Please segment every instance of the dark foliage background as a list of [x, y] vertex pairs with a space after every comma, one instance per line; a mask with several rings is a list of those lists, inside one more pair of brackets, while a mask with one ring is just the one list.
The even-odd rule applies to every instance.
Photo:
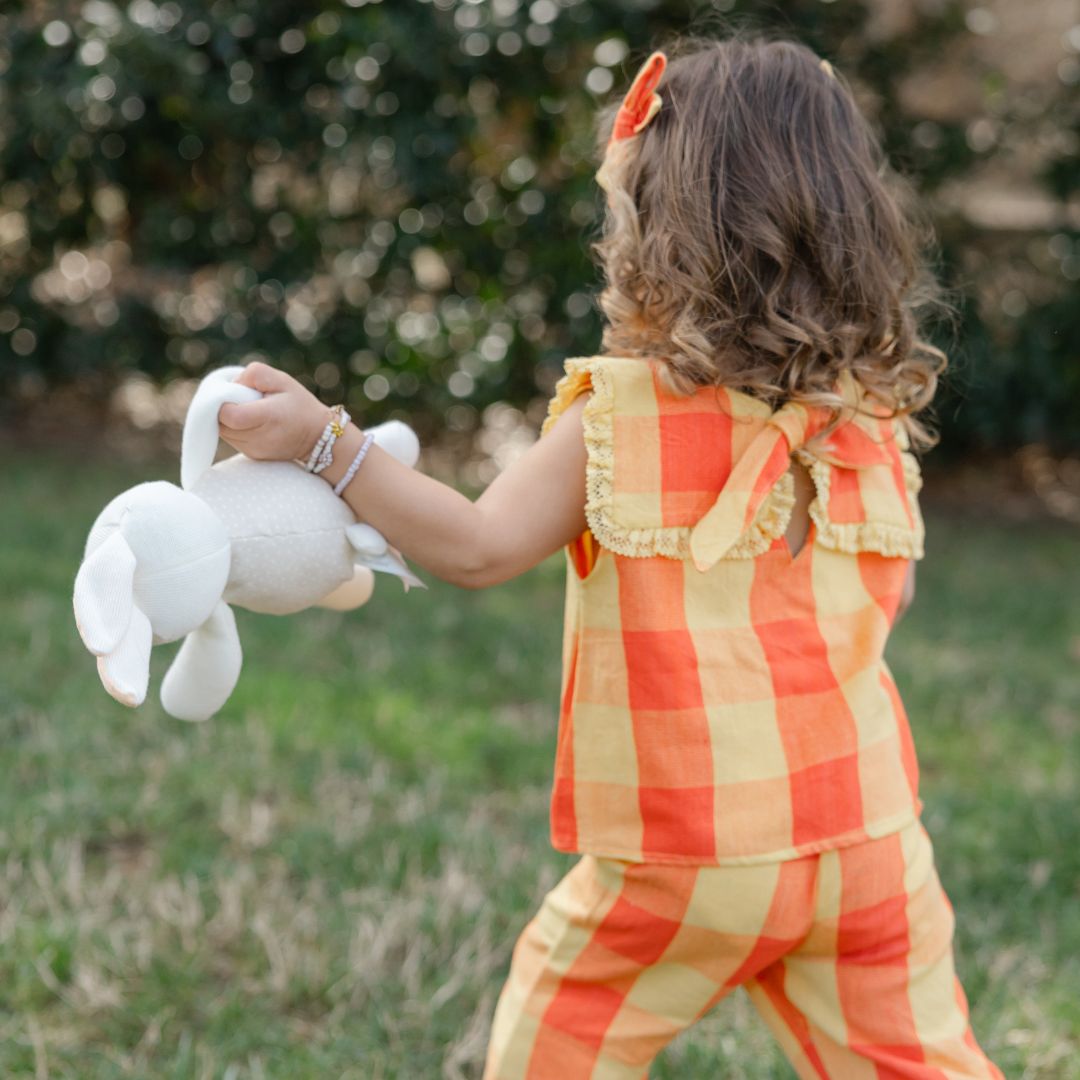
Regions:
[[[915, 16], [884, 29], [881, 0], [692, 3], [681, 0], [352, 0], [317, 4], [266, 0], [89, 0], [83, 3], [6, 3], [0, 18], [0, 380], [6, 417], [62, 385], [102, 403], [125, 373], [137, 368], [160, 383], [260, 357], [299, 376], [329, 401], [345, 400], [369, 418], [406, 414], [426, 437], [441, 427], [468, 434], [494, 401], [525, 409], [546, 399], [565, 356], [596, 350], [600, 336], [588, 244], [597, 208], [590, 122], [598, 104], [623, 87], [644, 53], [671, 31], [717, 32], [728, 22], [781, 29], [829, 57], [857, 86], [897, 168], [913, 177], [934, 212], [940, 242], [939, 273], [962, 309], [958, 333], [934, 330], [954, 364], [938, 408], [946, 450], [1006, 449], [1037, 440], [1065, 450], [1080, 445], [1080, 243], [1078, 239], [1080, 27], [1064, 34], [1041, 79], [1018, 85], [996, 67], [992, 48], [994, 17], [988, 9], [941, 0], [909, 4]], [[1049, 211], [1026, 227], [964, 214], [963, 183], [997, 171], [1037, 187]], [[967, 112], [948, 120], [918, 114], [902, 88], [954, 52], [978, 92]]]

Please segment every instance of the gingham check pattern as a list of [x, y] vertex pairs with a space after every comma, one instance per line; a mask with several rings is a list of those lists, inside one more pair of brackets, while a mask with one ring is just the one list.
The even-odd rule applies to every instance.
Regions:
[[886, 837], [797, 859], [746, 866], [700, 867], [628, 863], [585, 855], [551, 893], [519, 939], [493, 1022], [484, 1080], [642, 1080], [657, 1052], [734, 988], [743, 985], [800, 1077], [845, 1080], [913, 1080], [1004, 1079], [978, 1046], [969, 1022], [968, 1004], [953, 963], [954, 912], [935, 870], [932, 842], [917, 819]]
[[[664, 391], [657, 365], [639, 359], [597, 357], [571, 360], [552, 402], [545, 432], [578, 392], [592, 387], [584, 418], [588, 461], [587, 519], [598, 546], [595, 564], [581, 577], [581, 543], [569, 553], [561, 710], [551, 811], [552, 840], [555, 848], [639, 861], [714, 864], [783, 860], [887, 834], [910, 822], [921, 809], [916, 758], [905, 712], [882, 654], [902, 589], [908, 559], [923, 554], [917, 471], [891, 423], [876, 417], [849, 419], [820, 447], [806, 441], [822, 428], [822, 415], [791, 406], [774, 413], [749, 396], [708, 387], [687, 398]], [[791, 499], [789, 465], [792, 452], [805, 454], [818, 489], [810, 535], [794, 559], [783, 536]]]

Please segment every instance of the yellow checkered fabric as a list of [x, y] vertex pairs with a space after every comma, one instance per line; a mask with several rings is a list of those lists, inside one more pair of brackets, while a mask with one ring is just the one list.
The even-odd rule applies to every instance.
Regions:
[[[586, 515], [597, 555], [583, 566], [581, 543], [569, 548], [562, 693], [551, 816], [554, 847], [636, 861], [694, 864], [748, 863], [788, 859], [889, 834], [919, 815], [918, 768], [907, 719], [883, 654], [910, 560], [923, 555], [923, 526], [918, 507], [919, 472], [898, 425], [870, 406], [852, 379], [837, 385], [849, 407], [840, 426], [826, 433], [827, 412], [789, 404], [774, 412], [751, 396], [710, 386], [686, 397], [666, 390], [659, 362], [612, 357], [570, 359], [549, 408], [544, 433], [579, 393], [592, 389], [583, 417], [588, 458]], [[792, 455], [807, 464], [816, 487], [807, 542], [794, 557], [784, 536], [794, 501]]]

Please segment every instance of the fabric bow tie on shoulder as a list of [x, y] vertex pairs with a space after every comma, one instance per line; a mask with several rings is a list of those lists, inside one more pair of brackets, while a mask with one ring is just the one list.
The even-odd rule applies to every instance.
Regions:
[[856, 381], [845, 372], [838, 385], [847, 415], [820, 446], [811, 441], [829, 424], [830, 410], [790, 402], [773, 412], [736, 462], [715, 503], [697, 523], [690, 533], [690, 550], [695, 567], [700, 571], [708, 570], [732, 547], [752, 524], [769, 493], [789, 469], [793, 452], [801, 450], [812, 457], [838, 467], [856, 469], [892, 463], [886, 442], [892, 437], [889, 422], [878, 415], [868, 415]]

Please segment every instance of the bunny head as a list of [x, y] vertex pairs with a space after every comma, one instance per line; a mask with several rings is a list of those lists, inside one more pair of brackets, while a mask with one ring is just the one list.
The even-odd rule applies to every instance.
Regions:
[[230, 573], [230, 541], [223, 523], [204, 501], [168, 482], [158, 481], [139, 484], [115, 497], [99, 515], [89, 533], [83, 561], [76, 577], [73, 600], [77, 628], [87, 648], [98, 657], [98, 670], [105, 688], [118, 700], [133, 707], [146, 699], [151, 645], [176, 641], [205, 623], [216, 608]]

